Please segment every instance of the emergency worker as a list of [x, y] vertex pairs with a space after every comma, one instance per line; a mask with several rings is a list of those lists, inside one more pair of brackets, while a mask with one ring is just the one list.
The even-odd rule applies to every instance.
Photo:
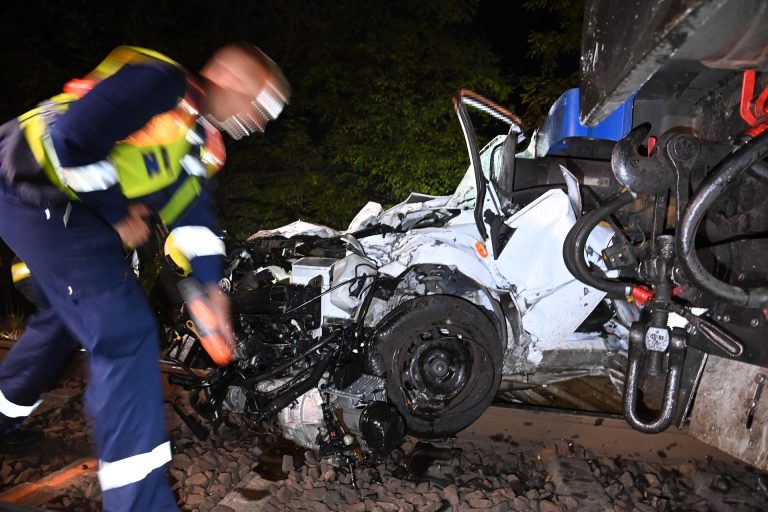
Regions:
[[177, 511], [176, 501], [165, 479], [165, 466], [172, 458], [166, 430], [158, 360], [159, 343], [155, 319], [123, 251], [144, 244], [151, 234], [146, 217], [158, 217], [167, 225], [200, 282], [205, 286], [220, 324], [227, 323], [228, 301], [215, 285], [220, 277], [224, 243], [217, 237], [207, 180], [224, 164], [224, 150], [219, 130], [237, 139], [265, 129], [267, 122], [277, 117], [288, 100], [289, 88], [281, 71], [268, 57], [251, 45], [237, 44], [218, 49], [196, 78], [165, 55], [137, 47], [118, 47], [90, 75], [67, 83], [63, 93], [41, 103], [37, 108], [0, 126], [0, 236], [29, 267], [35, 279], [37, 308], [22, 336], [0, 365], [0, 445], [26, 439], [18, 426], [38, 406], [41, 394], [53, 385], [74, 346], [80, 343], [88, 353], [89, 381], [84, 403], [92, 422], [99, 459], [98, 473], [105, 511]]

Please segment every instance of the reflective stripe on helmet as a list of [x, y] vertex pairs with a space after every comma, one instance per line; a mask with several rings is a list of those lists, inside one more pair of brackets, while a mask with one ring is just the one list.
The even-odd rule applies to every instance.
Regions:
[[0, 412], [6, 416], [12, 418], [23, 418], [29, 416], [43, 401], [39, 400], [31, 406], [24, 406], [16, 404], [7, 399], [4, 394], [0, 390]]
[[141, 481], [152, 471], [171, 461], [171, 451], [170, 442], [165, 442], [149, 452], [136, 455], [112, 462], [99, 461], [98, 477], [102, 491], [113, 489]]
[[272, 83], [268, 83], [266, 87], [260, 92], [254, 101], [254, 106], [267, 114], [269, 118], [273, 120], [277, 118], [283, 110], [286, 101], [284, 96]]
[[224, 242], [217, 237], [209, 228], [202, 226], [185, 226], [176, 228], [171, 231], [180, 252], [189, 260], [199, 256], [225, 255], [225, 247]]

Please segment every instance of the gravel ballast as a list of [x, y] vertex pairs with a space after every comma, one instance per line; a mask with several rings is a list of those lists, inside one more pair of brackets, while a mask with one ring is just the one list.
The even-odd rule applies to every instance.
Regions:
[[[197, 439], [168, 403], [166, 409], [174, 454], [168, 477], [183, 511], [239, 512], [228, 498], [236, 495], [252, 504], [246, 510], [347, 511], [508, 511], [554, 512], [610, 509], [629, 512], [704, 511], [716, 510], [755, 511], [768, 509], [764, 475], [743, 466], [734, 468], [716, 460], [692, 461], [674, 466], [616, 457], [593, 457], [574, 443], [565, 441], [545, 446], [522, 446], [509, 439], [451, 440], [422, 447], [434, 451], [431, 466], [427, 459], [409, 461], [408, 455], [418, 441], [410, 438], [384, 462], [355, 470], [359, 492], [351, 485], [352, 474], [342, 460], [320, 460], [316, 454], [270, 436], [224, 426], [204, 441]], [[0, 493], [26, 482], [34, 482], [81, 459], [95, 456], [81, 405], [82, 379], [73, 376], [50, 394], [50, 398], [27, 422], [28, 427], [41, 429], [45, 435], [44, 445], [17, 453], [0, 453]], [[81, 478], [44, 503], [26, 503], [52, 510], [81, 511], [101, 510], [100, 493], [95, 478]], [[267, 482], [257, 491], [249, 489], [248, 482], [255, 477]], [[168, 400], [176, 400], [178, 389], [171, 387]]]

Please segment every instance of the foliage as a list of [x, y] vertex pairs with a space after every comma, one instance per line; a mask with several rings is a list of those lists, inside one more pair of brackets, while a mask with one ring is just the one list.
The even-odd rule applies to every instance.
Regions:
[[580, 51], [581, 32], [584, 0], [524, 0], [524, 7], [530, 11], [546, 11], [549, 15], [557, 18], [557, 26], [552, 29], [531, 31], [528, 37], [528, 58], [539, 63], [539, 73], [522, 77], [520, 96], [528, 122], [535, 126], [539, 126], [552, 104], [565, 90], [578, 86], [579, 71], [578, 66]]
[[[404, 199], [410, 191], [444, 195], [454, 188], [468, 163], [463, 140], [450, 100], [460, 87], [470, 88], [505, 106], [520, 98], [525, 108], [520, 113], [530, 127], [573, 79], [573, 72], [563, 81], [564, 58], [576, 62], [581, 1], [526, 0], [526, 9], [552, 11], [561, 22], [557, 30], [533, 32], [529, 37], [528, 58], [539, 62], [541, 70], [518, 79], [506, 74], [498, 52], [493, 52], [478, 16], [489, 0], [333, 0], [225, 0], [218, 5], [198, 0], [177, 3], [138, 0], [123, 8], [94, 0], [72, 0], [65, 8], [52, 0], [32, 2], [9, 0], [1, 42], [0, 64], [15, 80], [5, 80], [6, 94], [0, 95], [0, 112], [7, 119], [54, 93], [67, 79], [86, 73], [116, 45], [133, 44], [152, 48], [176, 58], [191, 70], [199, 69], [214, 48], [238, 39], [254, 42], [281, 65], [293, 87], [291, 102], [282, 117], [271, 125], [265, 135], [227, 143], [230, 157], [217, 182], [221, 225], [237, 236], [301, 219], [344, 228], [356, 211], [371, 199], [388, 206]], [[529, 26], [512, 19], [527, 31]]]
[[[462, 87], [469, 87], [500, 101], [507, 99], [512, 89], [499, 70], [496, 56], [478, 39], [471, 22], [476, 11], [476, 1], [451, 0], [439, 3], [407, 0], [383, 3], [346, 0], [331, 3], [309, 3], [298, 9], [283, 6], [283, 15], [302, 37], [293, 39], [285, 52], [291, 57], [284, 65], [294, 88], [291, 105], [270, 135], [249, 145], [255, 149], [241, 160], [235, 156], [221, 185], [228, 197], [229, 204], [222, 207], [223, 216], [236, 231], [279, 224], [301, 218], [343, 228], [368, 199], [388, 205], [403, 199], [411, 191], [438, 194], [450, 193], [467, 165], [463, 141], [450, 98]], [[243, 205], [252, 204], [258, 211], [249, 212]]]

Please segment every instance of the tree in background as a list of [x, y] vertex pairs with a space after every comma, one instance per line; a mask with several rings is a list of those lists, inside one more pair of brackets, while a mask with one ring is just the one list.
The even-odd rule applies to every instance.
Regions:
[[[291, 42], [284, 65], [294, 87], [292, 101], [278, 130], [248, 142], [255, 150], [238, 152], [248, 158], [231, 164], [221, 180], [222, 214], [236, 231], [254, 231], [256, 226], [274, 226], [300, 218], [343, 228], [368, 199], [390, 204], [402, 200], [411, 190], [440, 195], [451, 192], [466, 168], [466, 152], [450, 99], [462, 87], [468, 87], [503, 102], [511, 97], [512, 84], [502, 75], [498, 60], [473, 25], [479, 2], [459, 0], [436, 2], [404, 0], [383, 3], [346, 0], [283, 6], [281, 19], [290, 20]], [[267, 165], [267, 172], [250, 172]]]
[[522, 77], [518, 92], [526, 121], [533, 126], [540, 125], [554, 101], [566, 90], [578, 86], [579, 80], [579, 64], [582, 23], [584, 7], [584, 0], [525, 0], [523, 4], [525, 9], [532, 12], [545, 12], [557, 23], [554, 28], [542, 30], [534, 29], [528, 35], [527, 59], [538, 64], [538, 71]]
[[[239, 234], [254, 232], [256, 227], [274, 227], [300, 218], [343, 228], [368, 199], [388, 205], [404, 200], [411, 190], [436, 195], [450, 193], [469, 164], [463, 140], [450, 100], [459, 88], [468, 87], [520, 113], [530, 131], [540, 124], [554, 100], [568, 88], [577, 86], [583, 0], [525, 0], [521, 17], [505, 19], [505, 29], [493, 34], [501, 41], [495, 52], [488, 35], [480, 29], [479, 17], [489, 2], [475, 0], [363, 2], [344, 1], [281, 5], [277, 17], [285, 23], [272, 34], [284, 42], [275, 46], [287, 48], [283, 62], [294, 85], [294, 97], [278, 130], [271, 128], [266, 137], [248, 140], [255, 150], [238, 152], [244, 161], [232, 162], [222, 178], [222, 213], [227, 225]], [[509, 29], [529, 34], [524, 48], [510, 48]], [[507, 13], [520, 13], [519, 7], [503, 6]]]
[[[0, 112], [6, 120], [56, 92], [67, 79], [86, 73], [117, 44], [136, 44], [165, 52], [193, 70], [200, 67], [211, 50], [233, 40], [253, 41], [279, 63], [293, 85], [293, 97], [283, 116], [262, 136], [226, 144], [234, 148], [218, 186], [221, 225], [237, 236], [301, 219], [343, 228], [368, 199], [388, 206], [404, 199], [410, 191], [438, 194], [450, 193], [469, 163], [450, 99], [460, 87], [468, 87], [518, 112], [531, 130], [555, 98], [574, 81], [578, 54], [581, 1], [526, 0], [527, 14], [517, 4], [494, 0], [291, 1], [279, 0], [226, 0], [223, 8], [212, 8], [210, 2], [191, 0], [182, 4], [135, 0], [129, 9], [115, 9], [110, 3], [91, 0], [72, 0], [64, 10], [53, 0], [26, 2], [10, 0], [6, 9], [0, 63], [6, 72], [0, 103]], [[496, 34], [500, 42], [494, 49], [480, 18], [515, 11]], [[510, 50], [509, 34], [529, 34], [528, 42]], [[497, 12], [487, 12], [492, 3]], [[554, 19], [560, 24], [550, 30]], [[543, 10], [546, 16], [532, 16]]]
[[[508, 0], [404, 0], [380, 1], [338, 0], [226, 0], [216, 7], [204, 0], [189, 0], [183, 3], [134, 0], [129, 9], [116, 9], [112, 3], [93, 0], [71, 0], [64, 8], [55, 0], [7, 0], [3, 6], [0, 63], [5, 78], [0, 84], [0, 122], [20, 114], [58, 91], [68, 79], [86, 74], [114, 47], [127, 43], [152, 48], [174, 57], [190, 69], [198, 70], [212, 50], [234, 40], [253, 41], [281, 65], [293, 86], [293, 97], [283, 116], [264, 135], [226, 144], [238, 145], [218, 179], [220, 224], [234, 236], [244, 236], [262, 228], [272, 228], [300, 218], [344, 229], [356, 211], [371, 199], [389, 206], [404, 199], [412, 191], [434, 194], [450, 193], [469, 164], [463, 140], [450, 100], [460, 87], [470, 88], [519, 113], [530, 131], [540, 122], [552, 102], [568, 87], [576, 86], [582, 6], [582, 0], [526, 0], [522, 5]], [[493, 31], [487, 31], [489, 17], [497, 22]], [[0, 294], [10, 293], [5, 281]]]

